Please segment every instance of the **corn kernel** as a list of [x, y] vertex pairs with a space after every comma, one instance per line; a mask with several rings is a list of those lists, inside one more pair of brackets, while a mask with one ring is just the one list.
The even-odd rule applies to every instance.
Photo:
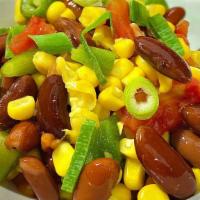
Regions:
[[195, 191], [196, 195], [198, 193], [200, 193], [200, 169], [196, 168], [192, 168], [193, 172], [195, 176], [196, 182], [196, 193]]
[[118, 131], [119, 129], [119, 133], [121, 136], [123, 131], [124, 125], [123, 123], [119, 121], [118, 123], [117, 121]]
[[77, 70], [77, 72], [79, 79], [85, 80], [92, 84], [93, 87], [97, 87], [99, 83], [95, 73], [93, 70], [85, 66], [81, 67]]
[[110, 200], [131, 200], [131, 191], [127, 188], [126, 187], [124, 184], [118, 184], [113, 188], [112, 193], [109, 199]]
[[73, 154], [74, 154], [74, 150], [72, 146], [67, 142], [62, 142], [53, 152], [52, 157], [56, 172], [59, 176], [64, 177], [66, 174], [71, 162]]
[[168, 131], [166, 131], [163, 135], [164, 140], [169, 143], [170, 139], [170, 135]]
[[97, 102], [96, 106], [93, 111], [94, 111], [94, 114], [95, 112], [98, 116], [99, 120], [103, 120], [109, 117], [110, 115], [110, 111], [101, 106], [102, 105]]
[[138, 195], [138, 200], [170, 200], [169, 196], [163, 191], [162, 191], [160, 187], [155, 184], [145, 185], [139, 192]]
[[200, 69], [196, 67], [190, 67], [192, 73], [192, 77], [200, 81]]
[[191, 56], [196, 65], [200, 67], [200, 51], [192, 51], [191, 54]]
[[110, 27], [106, 26], [107, 25], [103, 25], [101, 26], [100, 26], [96, 28], [92, 38], [94, 42], [98, 45], [100, 45], [106, 49], [112, 49], [112, 47], [114, 43], [114, 41]]
[[72, 10], [68, 8], [67, 8], [63, 11], [65, 12], [61, 12], [63, 13], [59, 16], [62, 17], [69, 19], [75, 20], [76, 18], [76, 17]]
[[18, 120], [25, 120], [29, 119], [34, 115], [35, 107], [35, 101], [33, 97], [31, 96], [25, 96], [25, 97], [14, 100], [9, 102], [7, 108], [8, 115], [13, 119]]
[[106, 9], [101, 7], [84, 7], [82, 11], [81, 16], [80, 15], [79, 20], [84, 27], [87, 27], [88, 26], [98, 19], [102, 14], [106, 12]]
[[21, 6], [22, 0], [16, 0], [15, 3], [16, 1], [15, 6], [15, 13], [14, 18], [16, 23], [20, 24], [24, 24], [26, 21], [26, 19], [23, 15], [21, 11]]
[[159, 82], [159, 92], [162, 93], [168, 93], [172, 88], [172, 86], [173, 82], [171, 78], [169, 78], [166, 76], [158, 72], [157, 73], [157, 74]]
[[169, 21], [167, 21], [167, 22], [169, 26], [173, 33], [174, 31], [175, 33], [175, 28], [176, 28], [174, 24], [173, 24]]
[[124, 105], [123, 95], [123, 91], [116, 87], [110, 86], [112, 87], [109, 87], [104, 90], [99, 94], [99, 98], [98, 101], [103, 107], [111, 111], [116, 111], [123, 107]]
[[104, 85], [100, 85], [100, 91], [104, 90], [104, 89], [109, 87], [112, 86], [116, 87], [122, 90], [122, 86], [121, 82], [119, 78], [113, 76], [109, 76], [108, 78], [107, 76], [107, 81]]
[[52, 3], [49, 7], [47, 11], [47, 19], [50, 23], [54, 23], [60, 16], [62, 12], [63, 13], [65, 11], [66, 7], [64, 3], [60, 1], [56, 1]]
[[135, 159], [131, 159], [127, 158], [124, 170], [124, 182], [127, 188], [131, 190], [138, 190], [143, 187], [144, 183], [145, 174], [145, 170], [144, 170], [142, 165], [139, 160]]
[[110, 75], [118, 78], [121, 80], [122, 79], [131, 71], [132, 71], [134, 66], [132, 62], [129, 60], [125, 58], [123, 58], [115, 60], [113, 68]]
[[36, 73], [32, 75], [32, 77], [34, 80], [38, 88], [40, 88], [40, 87], [46, 78], [45, 76], [39, 73]]
[[70, 130], [66, 129], [65, 131], [65, 135], [66, 135], [70, 143], [71, 144], [75, 145], [78, 137], [80, 133], [78, 131], [74, 130]]
[[137, 156], [134, 143], [134, 139], [133, 139], [124, 138], [120, 140], [120, 152], [127, 157], [134, 159], [138, 159]]
[[183, 38], [179, 38], [179, 40], [182, 46], [184, 51], [184, 56], [183, 54], [184, 59], [188, 59], [191, 55], [191, 51], [189, 47], [186, 43]]
[[166, 9], [163, 5], [159, 4], [150, 4], [152, 5], [148, 5], [146, 6], [148, 11], [149, 11], [149, 15], [152, 16], [159, 14], [164, 15], [166, 13]]
[[129, 74], [122, 79], [122, 83], [125, 85], [127, 85], [134, 79], [141, 76], [145, 76], [145, 74], [141, 68], [139, 67], [135, 67]]
[[135, 50], [135, 45], [134, 41], [130, 39], [120, 38], [121, 39], [117, 39], [116, 38], [115, 43], [113, 46], [113, 50], [117, 55], [118, 57], [123, 58], [128, 58], [132, 57]]
[[56, 65], [56, 57], [50, 54], [40, 51], [39, 51], [34, 55], [33, 59], [33, 62], [37, 70], [42, 74], [47, 75], [49, 70], [51, 67]]
[[78, 63], [74, 62], [66, 61], [67, 65], [73, 70], [75, 71], [81, 67], [82, 65]]
[[119, 176], [117, 182], [118, 185], [121, 181], [123, 176], [123, 172], [121, 167], [120, 166], [120, 171]]
[[47, 133], [43, 132], [41, 138], [41, 147], [44, 152], [46, 152], [50, 150], [51, 149], [51, 145], [54, 140], [56, 140], [55, 136], [53, 134], [49, 133]]

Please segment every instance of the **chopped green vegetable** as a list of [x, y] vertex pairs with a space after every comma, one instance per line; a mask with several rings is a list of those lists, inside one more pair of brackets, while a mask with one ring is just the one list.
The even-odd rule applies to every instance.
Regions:
[[166, 7], [167, 9], [169, 7], [166, 1], [167, 0], [145, 0], [145, 4], [147, 5], [152, 4], [160, 4]]
[[[137, 119], [142, 120], [146, 120], [151, 118], [155, 113], [158, 109], [159, 103], [159, 98], [158, 93], [156, 89], [152, 83], [147, 79], [143, 77], [137, 77], [139, 78], [135, 78], [131, 83], [126, 86], [124, 94], [125, 98], [125, 104], [128, 111], [131, 114]], [[143, 92], [146, 96], [146, 99], [141, 101], [138, 101], [137, 97], [136, 99], [136, 96], [139, 92]]]
[[8, 33], [9, 29], [10, 28], [0, 28], [0, 36], [4, 34]]
[[96, 130], [96, 122], [92, 120], [86, 120], [82, 126], [80, 132], [80, 134], [77, 141], [74, 154], [67, 173], [63, 180], [62, 187], [61, 189], [66, 192], [67, 192], [67, 194], [71, 196], [73, 193], [80, 174], [83, 167], [85, 163], [88, 156], [89, 151], [91, 147], [94, 143], [94, 139], [95, 141], [97, 131]]
[[120, 142], [120, 137], [119, 130], [117, 124], [117, 120], [116, 116], [112, 116], [108, 118], [102, 121], [101, 120], [99, 131], [100, 129], [100, 136], [99, 134], [100, 140], [100, 148], [106, 156], [107, 155], [109, 154], [113, 156], [111, 157], [116, 160], [120, 163], [121, 161], [121, 155], [119, 146]]
[[72, 43], [68, 36], [64, 33], [62, 32], [58, 32], [60, 33], [56, 33], [41, 35], [34, 35], [28, 36], [34, 40], [39, 49], [39, 50], [44, 51], [51, 54], [62, 54], [71, 51], [73, 47]]
[[17, 163], [17, 159], [18, 160], [20, 156], [20, 152], [19, 152], [15, 150], [11, 150], [7, 149], [7, 148], [4, 143], [5, 143], [5, 141], [7, 134], [6, 132], [2, 132], [1, 130], [0, 135], [0, 182], [2, 182], [7, 176], [12, 169]]
[[97, 6], [101, 7], [103, 4], [102, 0], [73, 0], [75, 3], [83, 7], [92, 6]]
[[175, 34], [176, 33], [173, 33], [164, 17], [161, 15], [159, 14], [149, 18], [149, 25], [155, 36], [162, 41], [169, 47], [174, 50], [174, 51], [180, 55], [183, 55], [184, 53], [183, 47], [182, 46], [180, 42]]
[[36, 70], [32, 60], [33, 60], [33, 57], [36, 51], [35, 50], [31, 50], [16, 56], [10, 60], [7, 61], [1, 68], [1, 72], [3, 76], [8, 77], [17, 77], [22, 76], [28, 74], [32, 74], [36, 72]]
[[130, 0], [130, 17], [132, 22], [136, 23], [141, 26], [147, 26], [148, 24], [148, 19], [149, 15], [148, 11], [145, 6], [146, 5], [144, 5], [136, 0]]

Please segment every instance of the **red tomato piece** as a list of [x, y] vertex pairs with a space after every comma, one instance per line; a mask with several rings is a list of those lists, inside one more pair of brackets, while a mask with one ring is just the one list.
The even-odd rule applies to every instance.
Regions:
[[186, 37], [187, 37], [188, 33], [189, 26], [189, 22], [187, 20], [183, 20], [179, 22], [176, 26], [175, 33], [178, 34], [182, 35]]

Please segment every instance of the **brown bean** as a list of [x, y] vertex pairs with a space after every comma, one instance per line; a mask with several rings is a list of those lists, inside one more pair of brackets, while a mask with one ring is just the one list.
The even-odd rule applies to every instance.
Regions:
[[163, 187], [164, 190], [169, 194], [175, 197], [182, 199], [186, 198], [194, 194], [196, 188], [196, 184], [195, 180], [194, 175], [190, 167], [178, 153], [158, 134], [151, 127], [143, 126], [137, 130], [135, 142], [136, 149], [137, 155], [147, 172], [153, 179], [156, 182]]
[[71, 9], [77, 18], [79, 18], [81, 14], [82, 10], [82, 7], [78, 5], [75, 3], [73, 2], [75, 1], [69, 0], [63, 0], [66, 6]]
[[184, 119], [188, 125], [200, 134], [200, 105], [187, 105], [189, 106], [185, 106], [182, 110], [182, 114]]
[[14, 77], [3, 77], [2, 79], [1, 88], [4, 95], [7, 91], [16, 80], [16, 78]]
[[136, 48], [137, 52], [148, 61], [149, 61], [156, 70], [165, 75], [171, 78], [180, 82], [185, 83], [191, 80], [192, 75], [190, 69], [188, 65], [181, 57], [168, 47], [164, 44], [160, 42], [160, 41], [153, 38], [140, 36], [142, 37], [137, 37], [135, 40]]
[[5, 35], [1, 35], [0, 38], [0, 61], [3, 55], [4, 55], [5, 51], [6, 42], [7, 34], [3, 34]]
[[[83, 26], [77, 21], [65, 18], [59, 18], [55, 23], [54, 25], [57, 31], [64, 32], [71, 40], [74, 46], [77, 47], [80, 43], [80, 35], [83, 29]], [[92, 45], [93, 45], [93, 42], [91, 36], [88, 34], [86, 34], [86, 38], [89, 44]]]
[[53, 75], [46, 78], [46, 79], [41, 86], [39, 91], [37, 109], [37, 118], [38, 122], [43, 130], [43, 131], [48, 132], [55, 134], [55, 136], [60, 137], [62, 137], [64, 133], [62, 129], [70, 128], [70, 124], [69, 115], [67, 109], [67, 104], [68, 98], [67, 91], [63, 82], [61, 76], [55, 75]]
[[12, 128], [7, 138], [6, 139], [6, 144], [8, 148], [15, 148], [20, 151], [29, 151], [36, 147], [40, 144], [40, 137], [37, 126], [33, 123], [28, 121], [24, 121], [19, 123]]
[[20, 167], [22, 170], [23, 174], [28, 182], [31, 186], [35, 194], [39, 200], [58, 200], [59, 198], [58, 190], [55, 183], [53, 179], [49, 173], [47, 169], [41, 161], [36, 158], [32, 157], [25, 157], [20, 159]]
[[108, 158], [101, 158], [96, 160], [95, 160], [90, 163], [86, 165], [82, 173], [81, 174], [77, 188], [74, 195], [73, 200], [107, 200], [111, 194], [112, 189], [116, 183], [119, 176], [119, 166], [115, 160]]
[[170, 9], [165, 13], [164, 17], [167, 19], [165, 20], [167, 20], [173, 24], [175, 25], [184, 18], [185, 14], [185, 12], [184, 8], [180, 7], [174, 7]]
[[7, 128], [15, 124], [16, 122], [15, 120], [11, 119], [8, 115], [7, 110], [7, 106], [10, 101], [23, 97], [29, 95], [35, 97], [37, 96], [37, 87], [34, 80], [33, 80], [31, 76], [27, 75], [18, 79], [13, 83], [9, 89], [3, 96], [0, 100], [0, 128]]
[[195, 167], [200, 168], [200, 161], [199, 157], [200, 153], [200, 138], [196, 135], [190, 130], [187, 130], [181, 129], [171, 134], [171, 140], [172, 144], [177, 151], [188, 161]]

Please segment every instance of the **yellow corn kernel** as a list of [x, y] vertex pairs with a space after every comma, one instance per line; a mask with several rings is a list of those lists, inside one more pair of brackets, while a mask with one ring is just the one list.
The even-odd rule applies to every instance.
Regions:
[[25, 97], [14, 100], [9, 102], [7, 108], [8, 115], [13, 119], [18, 120], [25, 120], [29, 119], [34, 115], [35, 107], [35, 101], [33, 97], [31, 96], [25, 96]]
[[38, 88], [40, 88], [40, 87], [46, 78], [47, 77], [39, 73], [36, 73], [32, 75], [32, 77], [34, 80]]
[[149, 15], [152, 16], [159, 14], [164, 15], [166, 13], [166, 9], [165, 6], [164, 6], [160, 4], [150, 4], [152, 5], [148, 5], [146, 6], [148, 11], [149, 11]]
[[21, 12], [21, 4], [22, 0], [15, 0], [15, 12], [14, 19], [16, 23], [20, 24], [24, 24], [26, 21], [26, 19]]
[[52, 156], [53, 162], [56, 172], [59, 176], [64, 177], [66, 174], [71, 162], [72, 157], [74, 153], [74, 150], [72, 146], [67, 142], [62, 142], [53, 152]]
[[81, 67], [82, 65], [78, 63], [74, 62], [66, 61], [67, 65], [73, 70], [75, 71]]
[[190, 67], [192, 73], [192, 77], [200, 81], [200, 69], [196, 67]]
[[127, 158], [126, 161], [124, 171], [124, 182], [127, 188], [131, 190], [138, 190], [142, 188], [144, 184], [145, 172], [142, 165], [139, 160], [135, 159], [133, 159]]
[[56, 65], [56, 57], [52, 55], [45, 52], [39, 51], [36, 53], [35, 54], [33, 58], [33, 62], [37, 70], [42, 74], [47, 75], [49, 70], [51, 67]]
[[122, 86], [121, 82], [119, 78], [113, 76], [109, 76], [108, 78], [107, 76], [107, 82], [105, 84], [101, 85], [100, 85], [99, 89], [100, 87], [100, 91], [104, 90], [104, 89], [109, 87], [112, 86], [118, 87], [118, 88], [122, 90]]
[[84, 7], [82, 11], [81, 16], [80, 15], [79, 20], [84, 27], [87, 27], [88, 26], [98, 19], [102, 14], [106, 12], [106, 9], [101, 7]]
[[109, 117], [110, 115], [110, 111], [101, 106], [102, 105], [97, 102], [96, 106], [93, 111], [98, 115], [99, 120], [103, 120]]
[[132, 71], [134, 66], [132, 62], [129, 60], [125, 58], [121, 58], [116, 60], [115, 60], [113, 68], [110, 75], [118, 78], [121, 80], [122, 79], [131, 71]]
[[172, 86], [173, 82], [171, 78], [169, 78], [166, 76], [158, 72], [157, 73], [157, 74], [159, 82], [159, 92], [162, 93], [168, 93], [172, 88]]
[[164, 133], [163, 136], [164, 140], [169, 143], [170, 139], [170, 135], [168, 131]]
[[183, 38], [178, 38], [182, 46], [184, 51], [184, 56], [183, 54], [184, 59], [188, 59], [191, 55], [191, 51], [189, 47], [186, 43]]
[[50, 23], [54, 23], [66, 9], [66, 7], [64, 3], [60, 1], [56, 1], [52, 3], [49, 7], [47, 11], [47, 19]]
[[93, 70], [85, 66], [81, 67], [77, 70], [77, 72], [79, 79], [85, 80], [89, 82], [93, 87], [97, 87], [99, 83], [95, 73]]
[[124, 38], [118, 38], [120, 39], [116, 39], [114, 44], [113, 46], [113, 50], [116, 54], [118, 57], [123, 58], [128, 58], [132, 57], [135, 50], [135, 44], [133, 40]]
[[112, 87], [109, 87], [103, 90], [99, 95], [99, 97], [98, 102], [105, 108], [111, 111], [116, 111], [123, 107], [124, 106], [123, 91], [116, 87], [110, 86]]
[[120, 140], [120, 152], [127, 157], [134, 159], [138, 159], [137, 156], [134, 143], [134, 139], [133, 139], [124, 138]]
[[118, 130], [119, 130], [119, 134], [122, 135], [122, 133], [124, 125], [122, 122], [117, 122]]
[[138, 198], [136, 199], [141, 200], [170, 200], [169, 196], [163, 191], [161, 189], [158, 185], [154, 184], [150, 184], [145, 186], [140, 190], [138, 194]]
[[114, 43], [114, 41], [110, 27], [106, 26], [107, 25], [103, 25], [101, 26], [100, 26], [96, 28], [92, 38], [94, 42], [98, 45], [100, 45], [106, 49], [112, 49], [112, 47]]
[[113, 188], [112, 193], [109, 199], [110, 200], [131, 200], [131, 191], [127, 188], [126, 187], [124, 184], [118, 184]]
[[134, 79], [141, 76], [145, 76], [145, 74], [143, 70], [139, 67], [135, 67], [129, 74], [122, 79], [122, 83], [125, 85], [127, 85]]
[[194, 168], [192, 169], [195, 176], [196, 182], [196, 193], [195, 191], [196, 195], [198, 193], [200, 193], [200, 169], [196, 168]]
[[191, 56], [193, 60], [197, 66], [200, 66], [200, 51], [192, 51], [191, 54]]
[[117, 182], [118, 185], [121, 181], [123, 176], [123, 172], [121, 167], [120, 166], [120, 171], [119, 176]]
[[69, 8], [67, 8], [63, 11], [65, 12], [61, 12], [63, 13], [59, 16], [62, 17], [74, 20], [76, 19], [76, 17], [72, 10]]
[[136, 65], [141, 68], [149, 80], [150, 79], [155, 85], [157, 82], [157, 74], [156, 70], [154, 70], [152, 66], [140, 56], [137, 56], [135, 60]]
[[169, 21], [167, 21], [167, 22], [169, 26], [173, 33], [174, 31], [175, 33], [175, 28], [176, 28], [174, 24], [173, 24]]

